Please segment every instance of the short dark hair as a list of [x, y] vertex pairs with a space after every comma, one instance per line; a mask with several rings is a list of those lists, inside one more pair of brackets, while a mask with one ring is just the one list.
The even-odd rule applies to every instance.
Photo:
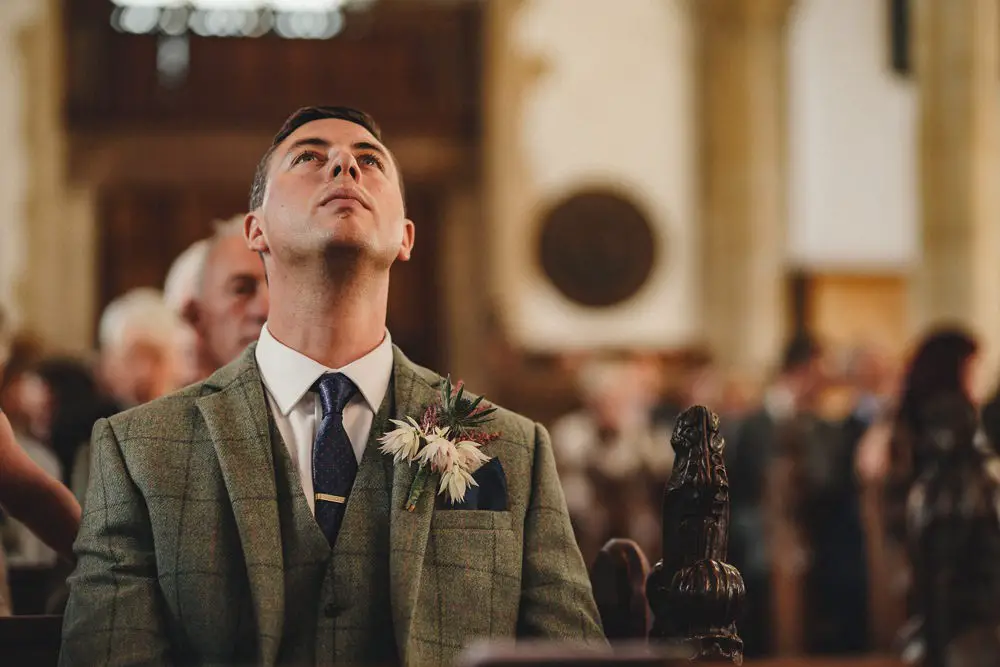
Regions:
[[[295, 131], [306, 124], [317, 120], [332, 119], [344, 120], [361, 126], [374, 136], [378, 141], [382, 142], [381, 130], [373, 118], [362, 110], [344, 106], [311, 106], [299, 109], [286, 119], [256, 167], [249, 199], [249, 211], [254, 211], [262, 205], [266, 189], [270, 160], [277, 147]], [[397, 172], [401, 194], [403, 196], [403, 180], [397, 164]]]

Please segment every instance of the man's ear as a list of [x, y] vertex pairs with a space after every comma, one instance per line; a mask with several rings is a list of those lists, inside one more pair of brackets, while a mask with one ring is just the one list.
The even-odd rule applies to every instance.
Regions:
[[266, 237], [263, 230], [258, 212], [254, 211], [247, 214], [244, 220], [244, 235], [249, 249], [259, 253], [264, 253], [269, 252], [269, 248]]
[[186, 301], [181, 309], [180, 314], [182, 320], [197, 331], [200, 319], [200, 308], [196, 299], [192, 298]]
[[404, 219], [403, 235], [397, 258], [398, 261], [409, 261], [415, 240], [415, 225], [410, 219]]

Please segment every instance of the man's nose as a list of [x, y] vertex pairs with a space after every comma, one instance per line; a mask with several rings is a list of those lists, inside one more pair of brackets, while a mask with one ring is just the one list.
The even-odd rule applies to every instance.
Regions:
[[335, 179], [343, 175], [345, 175], [354, 181], [358, 181], [360, 176], [360, 171], [359, 166], [351, 153], [343, 153], [337, 155], [331, 162], [331, 178]]

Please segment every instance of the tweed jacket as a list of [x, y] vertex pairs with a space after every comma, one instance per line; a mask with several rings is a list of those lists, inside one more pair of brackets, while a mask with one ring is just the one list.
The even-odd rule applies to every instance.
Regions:
[[[278, 664], [286, 613], [285, 578], [296, 574], [283, 561], [269, 412], [252, 344], [242, 356], [203, 382], [95, 424], [92, 440], [92, 473], [76, 548], [77, 559], [64, 620], [61, 665], [68, 666], [156, 664]], [[501, 408], [490, 427], [503, 434], [483, 450], [500, 461], [508, 479], [507, 511], [439, 509], [436, 505], [437, 475], [430, 475], [415, 512], [403, 507], [416, 470], [401, 462], [392, 469], [389, 572], [392, 625], [400, 660], [404, 665], [449, 664], [464, 646], [476, 638], [537, 637], [604, 642], [587, 573], [572, 531], [545, 428]], [[394, 347], [393, 417], [418, 416], [439, 396], [440, 376], [411, 362]], [[367, 446], [377, 446], [375, 428]]]

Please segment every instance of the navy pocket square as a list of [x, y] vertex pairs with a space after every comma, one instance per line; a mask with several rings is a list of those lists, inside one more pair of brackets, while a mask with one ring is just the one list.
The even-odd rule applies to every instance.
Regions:
[[464, 501], [457, 503], [445, 503], [443, 509], [462, 510], [474, 510], [503, 511], [507, 510], [507, 480], [502, 466], [497, 458], [493, 458], [481, 467], [472, 477], [479, 486], [471, 486], [467, 489]]

